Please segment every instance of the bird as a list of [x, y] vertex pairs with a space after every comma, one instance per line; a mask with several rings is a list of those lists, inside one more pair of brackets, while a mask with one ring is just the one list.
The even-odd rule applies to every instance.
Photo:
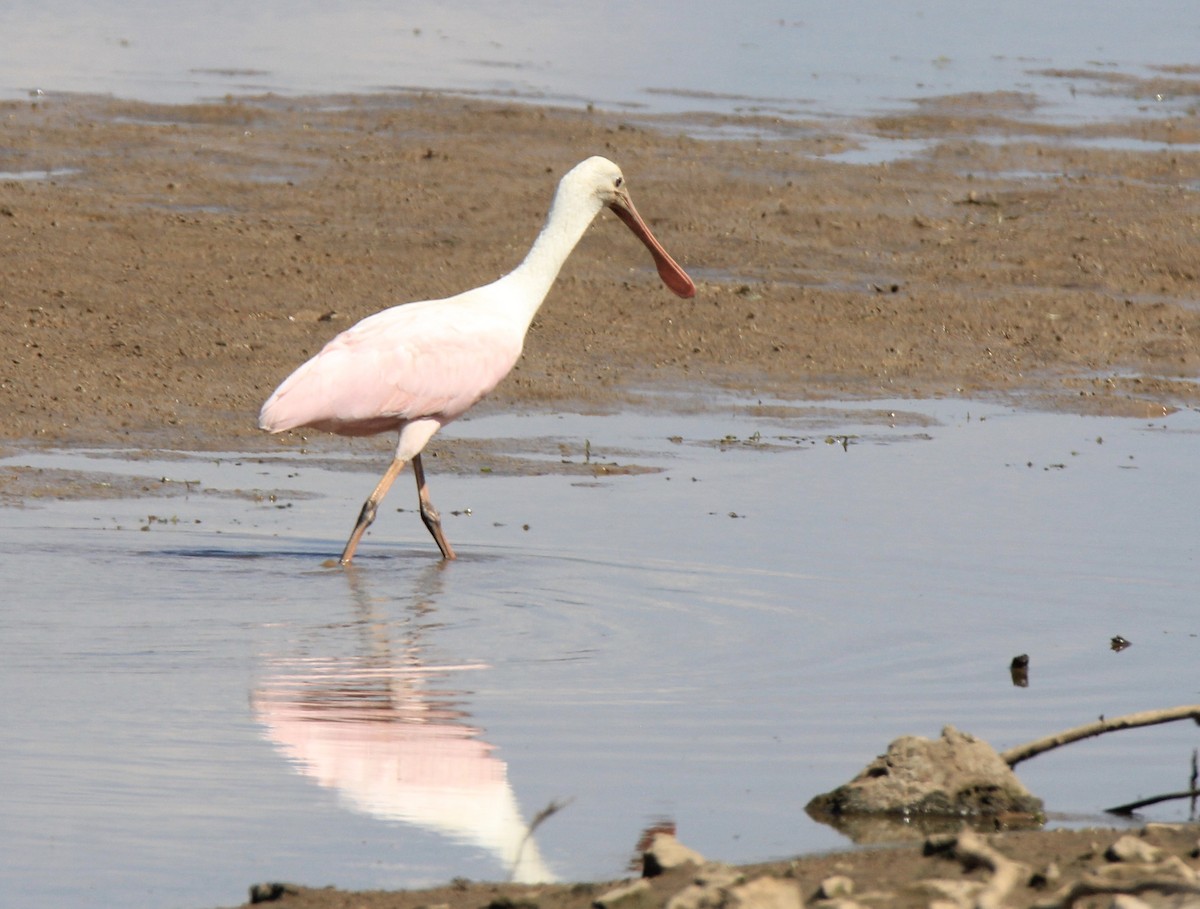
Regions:
[[353, 530], [337, 563], [349, 566], [363, 535], [374, 520], [379, 504], [406, 463], [411, 462], [417, 488], [420, 515], [446, 562], [457, 557], [442, 529], [440, 515], [431, 503], [421, 453], [437, 431], [470, 409], [494, 389], [519, 361], [529, 327], [568, 256], [602, 208], [609, 207], [647, 247], [665, 286], [683, 299], [695, 296], [695, 284], [656, 239], [635, 209], [619, 166], [602, 156], [591, 156], [568, 171], [559, 181], [546, 220], [525, 258], [515, 269], [493, 282], [450, 297], [395, 305], [365, 318], [332, 338], [319, 352], [284, 379], [260, 409], [259, 428], [272, 434], [305, 427], [354, 438], [397, 431], [397, 444], [392, 461], [362, 507]]

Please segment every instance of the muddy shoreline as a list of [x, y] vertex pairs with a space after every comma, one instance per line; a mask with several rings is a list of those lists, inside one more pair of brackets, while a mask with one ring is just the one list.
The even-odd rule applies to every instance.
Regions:
[[[532, 329], [521, 364], [484, 406], [497, 409], [670, 407], [668, 392], [697, 407], [714, 390], [787, 399], [986, 397], [1057, 410], [1148, 417], [1200, 404], [1200, 273], [1197, 266], [1200, 118], [1195, 114], [1073, 128], [1039, 121], [1029, 97], [999, 93], [926, 102], [909, 112], [838, 124], [730, 118], [659, 119], [427, 95], [235, 100], [173, 107], [74, 95], [0, 104], [0, 315], [7, 355], [0, 373], [0, 444], [12, 451], [42, 445], [225, 451], [341, 445], [322, 436], [266, 438], [254, 427], [258, 407], [280, 379], [340, 329], [389, 304], [450, 294], [492, 279], [515, 266], [540, 226], [557, 177], [587, 154], [602, 153], [622, 165], [641, 215], [699, 285], [695, 301], [680, 300], [662, 288], [642, 247], [605, 213], [566, 265]], [[589, 905], [599, 891], [583, 885], [520, 891], [467, 883], [430, 894], [355, 894], [310, 890], [284, 897], [289, 905], [483, 906], [500, 897], [547, 906]], [[942, 874], [941, 861], [909, 848], [800, 859], [778, 870], [804, 882], [834, 871], [861, 875], [860, 888], [897, 893], [913, 876]], [[1003, 834], [1006, 845], [1084, 872], [1115, 832]], [[846, 163], [841, 152], [894, 138], [923, 140], [925, 152], [876, 164]], [[36, 494], [37, 479], [9, 469], [0, 478], [6, 503]], [[1193, 830], [1152, 833], [1186, 861]], [[692, 134], [733, 129], [762, 139], [697, 139]], [[84, 497], [87, 483], [67, 480], [52, 494]], [[450, 429], [431, 449], [463, 451]], [[1176, 89], [1200, 97], [1200, 84], [1183, 74]], [[888, 905], [923, 905], [921, 896]]]
[[[1097, 128], [1032, 126], [1003, 94], [922, 104], [913, 113], [842, 125], [794, 124], [767, 141], [689, 139], [686, 123], [429, 96], [246, 100], [176, 108], [78, 96], [0, 105], [0, 235], [5, 251], [0, 313], [9, 352], [0, 377], [1, 439], [9, 443], [232, 450], [296, 443], [265, 439], [254, 427], [258, 406], [280, 379], [337, 331], [387, 304], [450, 294], [492, 279], [517, 264], [540, 225], [557, 177], [586, 154], [602, 153], [622, 164], [642, 215], [698, 283], [696, 300], [680, 300], [661, 287], [643, 248], [605, 212], [564, 268], [529, 336], [523, 361], [487, 404], [492, 407], [621, 408], [647, 388], [720, 389], [790, 398], [996, 396], [1065, 410], [1144, 415], [1200, 401], [1196, 244], [1197, 118], [1111, 124], [1105, 144], [1092, 143]], [[865, 137], [929, 138], [927, 153], [875, 165], [844, 164], [831, 155]]]

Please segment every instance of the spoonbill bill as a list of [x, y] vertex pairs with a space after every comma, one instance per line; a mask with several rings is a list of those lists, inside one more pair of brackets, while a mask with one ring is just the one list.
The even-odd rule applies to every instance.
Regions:
[[391, 464], [365, 502], [338, 562], [349, 564], [380, 503], [406, 462], [411, 461], [417, 487], [420, 515], [446, 561], [457, 557], [443, 532], [439, 515], [430, 500], [420, 453], [435, 433], [490, 393], [519, 360], [528, 328], [567, 258], [601, 208], [608, 206], [649, 249], [663, 283], [679, 297], [694, 297], [695, 284], [655, 238], [634, 207], [618, 166], [596, 155], [575, 166], [560, 181], [546, 221], [521, 265], [498, 280], [452, 297], [393, 306], [368, 317], [334, 337], [319, 352], [289, 375], [262, 406], [259, 428], [273, 433], [304, 427], [357, 437], [397, 430], [398, 442]]

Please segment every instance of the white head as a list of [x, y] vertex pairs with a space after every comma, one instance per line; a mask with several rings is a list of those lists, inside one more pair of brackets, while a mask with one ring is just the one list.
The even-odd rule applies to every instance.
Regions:
[[592, 156], [579, 163], [566, 174], [560, 182], [560, 191], [565, 190], [578, 197], [594, 200], [597, 210], [606, 205], [612, 205], [621, 196], [628, 197], [624, 190], [625, 179], [619, 167], [608, 159], [601, 156]]
[[585, 203], [595, 212], [606, 205], [632, 230], [651, 252], [660, 276], [666, 285], [680, 297], [693, 297], [696, 290], [693, 282], [665, 251], [638, 214], [627, 191], [623, 174], [616, 164], [601, 156], [591, 156], [575, 166], [560, 181], [557, 197]]

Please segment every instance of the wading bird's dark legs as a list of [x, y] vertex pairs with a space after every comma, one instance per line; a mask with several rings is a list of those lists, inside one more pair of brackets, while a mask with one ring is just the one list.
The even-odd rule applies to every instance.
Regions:
[[413, 470], [417, 485], [420, 507], [420, 512], [423, 522], [434, 538], [445, 560], [456, 560], [456, 554], [445, 537], [441, 527], [440, 516], [430, 501], [420, 454], [413, 457]]
[[351, 561], [360, 539], [375, 518], [378, 505], [387, 492], [404, 465], [403, 459], [395, 458], [382, 478], [364, 504], [355, 527], [347, 543], [339, 560], [340, 565], [348, 565]]

